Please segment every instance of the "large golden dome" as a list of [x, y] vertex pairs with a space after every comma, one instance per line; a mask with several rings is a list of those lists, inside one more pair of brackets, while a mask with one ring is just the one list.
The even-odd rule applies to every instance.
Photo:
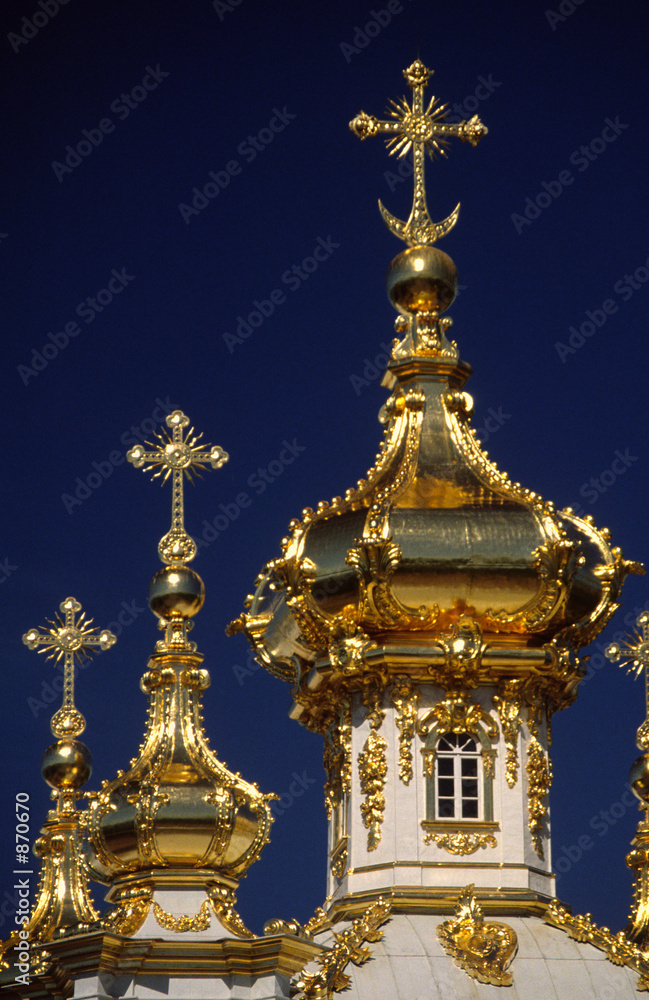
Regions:
[[[463, 389], [471, 370], [445, 335], [452, 321], [440, 315], [455, 295], [456, 271], [450, 258], [435, 248], [415, 246], [399, 255], [388, 270], [388, 293], [400, 312], [386, 380], [392, 391], [380, 417], [387, 426], [375, 464], [356, 487], [291, 521], [281, 556], [264, 566], [248, 610], [232, 627], [247, 632], [266, 668], [293, 682], [298, 716], [317, 729], [328, 723], [323, 686], [361, 683], [369, 662], [384, 670], [433, 673], [439, 663], [439, 684], [501, 682], [517, 677], [542, 686], [554, 709], [572, 701], [581, 673], [574, 654], [600, 631], [615, 610], [618, 593], [626, 573], [640, 569], [609, 546], [609, 533], [567, 509], [558, 513], [553, 504], [502, 474], [483, 451], [471, 425], [472, 399]], [[479, 648], [472, 676], [463, 667], [449, 667], [448, 649], [454, 642]]]

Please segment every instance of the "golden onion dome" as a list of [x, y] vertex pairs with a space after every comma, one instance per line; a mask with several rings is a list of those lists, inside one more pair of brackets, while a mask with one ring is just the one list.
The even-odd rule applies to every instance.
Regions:
[[210, 683], [208, 672], [201, 667], [203, 657], [187, 639], [187, 631], [203, 600], [203, 582], [193, 570], [183, 565], [168, 565], [154, 576], [149, 593], [149, 602], [167, 636], [150, 659], [140, 685], [150, 700], [147, 728], [142, 746], [128, 770], [103, 783], [100, 791], [91, 795], [86, 824], [89, 869], [100, 881], [110, 883], [124, 876], [157, 872], [207, 872], [237, 880], [257, 858], [268, 839], [272, 818], [268, 802], [275, 796], [262, 794], [257, 787], [229, 771], [209, 747], [202, 725], [201, 696]]
[[[502, 474], [482, 449], [471, 424], [472, 399], [463, 389], [471, 371], [446, 336], [452, 321], [441, 315], [454, 298], [457, 278], [454, 262], [435, 247], [414, 245], [397, 256], [387, 272], [388, 295], [400, 313], [386, 380], [392, 392], [381, 414], [387, 428], [374, 465], [356, 487], [291, 521], [281, 556], [264, 566], [248, 609], [230, 628], [246, 632], [268, 670], [295, 684], [296, 714], [315, 729], [323, 727], [324, 689], [338, 692], [360, 684], [371, 666], [389, 671], [436, 673], [441, 687], [534, 678], [556, 709], [572, 701], [581, 673], [573, 654], [596, 635], [612, 615], [625, 574], [642, 570], [609, 546], [609, 531], [596, 529], [591, 518], [578, 518], [569, 508], [557, 513], [554, 505]], [[453, 643], [462, 653], [453, 659]]]

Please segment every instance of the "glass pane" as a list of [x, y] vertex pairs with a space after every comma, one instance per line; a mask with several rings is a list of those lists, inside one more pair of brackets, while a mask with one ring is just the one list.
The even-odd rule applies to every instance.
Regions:
[[454, 794], [454, 782], [453, 778], [438, 778], [438, 797], [448, 797], [453, 798]]
[[448, 775], [453, 775], [453, 759], [449, 757], [438, 757], [438, 774], [447, 776]]
[[466, 800], [462, 802], [462, 818], [478, 818], [478, 804], [477, 800]]
[[462, 781], [462, 798], [478, 798], [478, 783], [476, 779], [470, 778], [464, 778]]
[[457, 738], [452, 734], [447, 734], [449, 735], [440, 738], [438, 745], [438, 750], [441, 751], [452, 752], [457, 746]]
[[477, 777], [478, 773], [478, 760], [476, 756], [475, 758], [462, 758], [461, 763], [461, 772], [463, 777]]
[[438, 814], [440, 818], [454, 818], [455, 814], [454, 801], [451, 799], [440, 799], [438, 805]]
[[458, 744], [463, 752], [476, 752], [476, 744], [474, 739], [467, 734], [463, 732], [458, 738]]

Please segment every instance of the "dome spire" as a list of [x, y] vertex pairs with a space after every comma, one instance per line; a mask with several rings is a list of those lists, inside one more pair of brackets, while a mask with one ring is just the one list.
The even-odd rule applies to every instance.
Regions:
[[384, 220], [391, 232], [410, 246], [431, 245], [451, 231], [458, 219], [460, 203], [447, 218], [437, 224], [431, 220], [426, 199], [424, 165], [426, 151], [432, 160], [436, 156], [446, 156], [447, 136], [454, 136], [475, 146], [488, 131], [477, 115], [456, 124], [446, 123], [448, 104], [440, 104], [434, 95], [424, 109], [424, 90], [433, 71], [426, 68], [418, 58], [402, 74], [413, 92], [411, 106], [404, 97], [397, 101], [390, 101], [391, 108], [388, 113], [394, 121], [382, 121], [361, 111], [349, 124], [350, 129], [362, 140], [382, 132], [390, 136], [386, 143], [391, 155], [402, 157], [412, 148], [414, 187], [412, 210], [407, 221], [401, 221], [391, 214], [379, 200], [379, 209]]

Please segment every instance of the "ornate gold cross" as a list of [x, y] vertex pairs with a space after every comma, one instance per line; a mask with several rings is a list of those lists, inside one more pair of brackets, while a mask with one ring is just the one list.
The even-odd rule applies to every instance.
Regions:
[[649, 612], [645, 611], [636, 620], [637, 631], [631, 640], [622, 644], [612, 643], [605, 649], [605, 655], [613, 662], [622, 661], [622, 665], [626, 667], [629, 673], [634, 673], [637, 679], [644, 669], [645, 677], [645, 720], [637, 730], [637, 745], [645, 754], [649, 749]]
[[208, 464], [214, 469], [218, 469], [228, 461], [229, 456], [221, 447], [207, 444], [198, 445], [203, 433], [195, 435], [193, 427], [183, 433], [190, 422], [188, 417], [178, 409], [167, 416], [166, 423], [172, 430], [171, 436], [166, 432], [155, 435], [161, 443], [158, 447], [146, 441], [151, 450], [147, 451], [139, 444], [127, 453], [127, 459], [136, 467], [149, 471], [156, 468], [152, 478], [162, 477], [163, 484], [172, 475], [172, 515], [170, 531], [159, 541], [158, 550], [161, 560], [168, 565], [186, 563], [195, 557], [197, 549], [195, 542], [184, 528], [184, 509], [183, 486], [185, 475], [191, 483], [193, 472], [205, 468]]
[[433, 71], [428, 70], [418, 58], [403, 73], [413, 93], [411, 107], [405, 97], [396, 102], [391, 100], [388, 112], [395, 121], [380, 121], [362, 111], [349, 124], [350, 129], [363, 140], [378, 133], [388, 133], [391, 137], [386, 141], [391, 153], [403, 157], [412, 146], [413, 152], [414, 184], [413, 206], [407, 222], [399, 220], [388, 211], [379, 200], [379, 208], [386, 225], [397, 236], [409, 245], [431, 245], [450, 231], [458, 219], [460, 203], [443, 222], [435, 223], [431, 220], [426, 201], [424, 169], [425, 151], [433, 159], [436, 154], [446, 156], [445, 148], [448, 144], [447, 136], [454, 136], [475, 146], [488, 131], [477, 115], [456, 124], [445, 123], [449, 105], [440, 105], [433, 95], [425, 111], [423, 92]]
[[76, 614], [82, 610], [82, 605], [71, 596], [60, 604], [61, 615], [57, 615], [57, 619], [48, 623], [51, 627], [43, 633], [34, 627], [23, 635], [23, 642], [31, 649], [46, 654], [47, 659], [64, 660], [64, 681], [62, 706], [51, 719], [51, 731], [58, 738], [75, 738], [83, 732], [86, 724], [83, 715], [74, 705], [74, 664], [90, 657], [94, 648], [109, 649], [116, 641], [116, 636], [105, 628], [97, 634], [97, 628], [91, 628], [92, 619], [86, 619], [85, 612], [75, 621]]

